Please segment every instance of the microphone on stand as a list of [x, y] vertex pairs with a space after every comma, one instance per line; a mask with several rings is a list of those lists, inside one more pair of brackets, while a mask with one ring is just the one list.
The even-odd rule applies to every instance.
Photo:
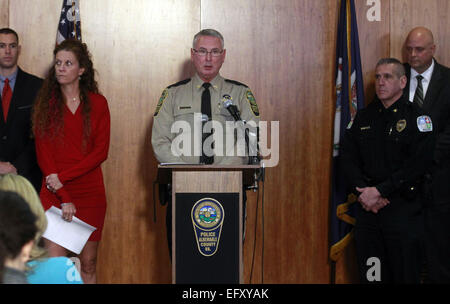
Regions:
[[[222, 98], [223, 104], [225, 108], [229, 112], [236, 122], [242, 121], [245, 126], [246, 122], [241, 119], [239, 110], [238, 110], [237, 106], [233, 104], [231, 96], [225, 93]], [[261, 170], [255, 170], [254, 177], [254, 185], [248, 187], [248, 189], [253, 189], [255, 192], [258, 188], [258, 182], [261, 177], [263, 173], [263, 169]], [[249, 155], [249, 164], [260, 164], [260, 159], [258, 154], [256, 150], [256, 155], [252, 156]], [[250, 151], [249, 134], [248, 135], [249, 130], [247, 128], [244, 130], [245, 134], [245, 139], [248, 149], [250, 155]], [[258, 141], [258, 128], [255, 133], [249, 133], [253, 136], [257, 136], [256, 137]]]
[[235, 121], [241, 121], [241, 119], [239, 111], [236, 106], [232, 103], [231, 97], [228, 95], [224, 95], [223, 98], [223, 102], [224, 106], [230, 114], [231, 114]]
[[[231, 96], [227, 94], [223, 95], [222, 100], [224, 106], [234, 119], [236, 122], [241, 121], [242, 121], [245, 126], [246, 122], [246, 121], [241, 119], [239, 110], [238, 110], [237, 106], [233, 104]], [[257, 147], [255, 152], [250, 145], [249, 138], [249, 131], [246, 127], [244, 130], [245, 136], [245, 141], [248, 148], [249, 156], [249, 164], [259, 164], [260, 160], [258, 154], [258, 149]], [[258, 140], [258, 130], [257, 128], [256, 133], [250, 133], [250, 135], [255, 136], [256, 136], [256, 140]], [[251, 156], [249, 155], [254, 154], [256, 155]], [[253, 152], [255, 153], [250, 153]]]
[[202, 114], [201, 117], [201, 122], [204, 123], [208, 122], [209, 120], [209, 116], [205, 114]]

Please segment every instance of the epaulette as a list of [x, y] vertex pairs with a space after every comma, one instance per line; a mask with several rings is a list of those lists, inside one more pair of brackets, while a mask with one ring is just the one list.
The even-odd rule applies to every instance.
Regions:
[[183, 80], [169, 86], [166, 88], [170, 88], [175, 87], [189, 83], [191, 80], [191, 78], [189, 78], [184, 80]]
[[225, 80], [225, 81], [233, 84], [242, 86], [247, 87], [248, 87], [248, 86], [244, 84], [234, 80], [226, 79]]

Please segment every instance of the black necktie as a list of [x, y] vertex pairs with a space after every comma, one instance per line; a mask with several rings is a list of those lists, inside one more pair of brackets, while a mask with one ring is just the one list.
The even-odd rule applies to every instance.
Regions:
[[424, 100], [423, 91], [422, 80], [424, 77], [420, 75], [418, 75], [416, 76], [417, 80], [417, 86], [414, 97], [413, 102], [417, 104], [419, 107], [423, 107]]
[[[203, 83], [204, 90], [202, 94], [202, 97], [201, 112], [208, 117], [208, 121], [211, 120], [211, 97], [209, 87], [212, 85], [209, 83]], [[203, 146], [204, 148], [204, 143], [207, 137], [208, 137], [213, 134], [211, 133], [202, 133], [202, 155], [200, 159], [200, 163], [207, 164], [212, 164], [214, 161], [214, 156], [207, 156], [204, 151]], [[207, 121], [203, 120], [202, 127], [207, 123]]]

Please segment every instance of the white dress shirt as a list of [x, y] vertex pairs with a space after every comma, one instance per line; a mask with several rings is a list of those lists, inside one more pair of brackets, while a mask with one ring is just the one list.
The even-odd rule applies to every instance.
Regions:
[[[428, 69], [421, 74], [423, 76], [422, 83], [423, 90], [423, 94], [424, 100], [426, 95], [428, 87], [430, 83], [435, 64], [433, 58], [432, 63]], [[417, 71], [412, 68], [411, 69], [410, 77], [409, 94], [409, 102], [413, 102], [414, 97], [418, 82], [416, 76], [420, 75], [419, 74]]]

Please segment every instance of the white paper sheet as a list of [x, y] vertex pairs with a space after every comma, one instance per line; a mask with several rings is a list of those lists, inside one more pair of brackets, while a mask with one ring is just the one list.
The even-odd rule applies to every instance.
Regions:
[[43, 237], [77, 254], [79, 254], [85, 245], [91, 234], [96, 228], [86, 223], [74, 216], [71, 222], [68, 222], [62, 219], [62, 210], [53, 206], [45, 212], [48, 222], [47, 228], [43, 235]]

